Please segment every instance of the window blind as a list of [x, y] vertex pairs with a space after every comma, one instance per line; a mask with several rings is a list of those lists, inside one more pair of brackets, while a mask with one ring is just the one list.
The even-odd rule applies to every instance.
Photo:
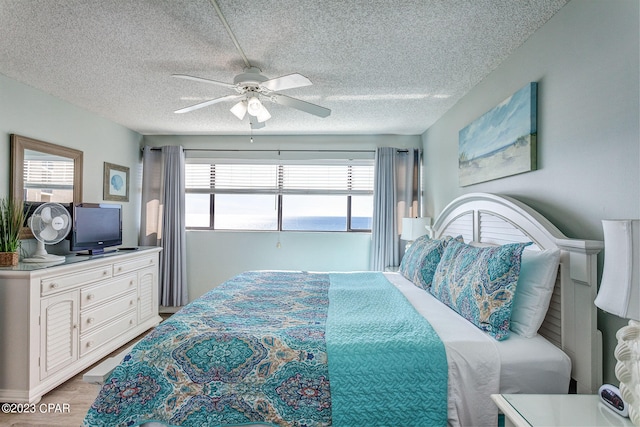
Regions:
[[65, 161], [58, 160], [54, 161], [40, 160], [24, 160], [23, 179], [25, 188], [53, 188], [72, 189], [74, 182], [74, 164], [73, 160]]
[[323, 161], [296, 161], [272, 163], [255, 163], [223, 161], [212, 163], [205, 163], [201, 161], [186, 164], [186, 191], [194, 193], [240, 193], [244, 192], [282, 194], [372, 194], [374, 166], [371, 160], [333, 160]]

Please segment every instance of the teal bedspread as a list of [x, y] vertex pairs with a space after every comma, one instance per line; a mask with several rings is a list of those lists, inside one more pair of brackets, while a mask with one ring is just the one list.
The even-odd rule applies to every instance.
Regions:
[[[413, 309], [400, 293], [380, 273], [342, 274], [262, 271], [244, 273], [233, 278], [191, 303], [156, 328], [138, 343], [108, 378], [84, 419], [83, 426], [136, 426], [152, 420], [171, 426], [226, 426], [260, 423], [275, 426], [307, 427], [336, 426], [444, 426], [446, 422], [447, 392], [447, 365], [442, 344], [428, 333], [430, 327]], [[328, 313], [332, 319], [326, 331]], [[365, 315], [367, 307], [375, 313]]]
[[334, 426], [447, 426], [447, 360], [444, 346], [431, 326], [413, 307], [406, 299], [381, 273], [366, 273], [343, 273], [330, 275], [329, 304], [326, 334], [327, 352], [329, 360], [329, 375], [331, 382], [332, 418]]

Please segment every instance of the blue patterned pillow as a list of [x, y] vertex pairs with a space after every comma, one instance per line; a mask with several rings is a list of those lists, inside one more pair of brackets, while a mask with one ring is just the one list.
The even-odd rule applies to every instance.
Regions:
[[400, 273], [420, 288], [427, 290], [431, 287], [433, 276], [439, 263], [447, 243], [451, 240], [450, 236], [441, 239], [431, 239], [427, 236], [421, 236], [410, 245], [402, 259], [399, 269]]
[[498, 340], [506, 339], [509, 333], [511, 310], [520, 270], [522, 251], [532, 243], [514, 244], [492, 247], [475, 247], [452, 240], [447, 246], [435, 272], [431, 292], [434, 296], [484, 331], [488, 333]]

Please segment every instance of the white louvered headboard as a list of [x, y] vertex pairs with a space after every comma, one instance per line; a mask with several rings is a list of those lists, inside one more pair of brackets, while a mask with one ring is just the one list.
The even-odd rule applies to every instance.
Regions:
[[470, 193], [454, 200], [440, 214], [430, 229], [431, 236], [435, 238], [447, 235], [455, 236], [462, 235], [465, 242], [486, 245], [498, 245], [517, 242], [533, 242], [526, 250], [541, 250], [555, 248], [561, 249], [560, 266], [552, 301], [540, 333], [566, 353], [572, 360], [572, 376], [576, 382], [578, 393], [596, 393], [602, 382], [602, 339], [596, 323], [597, 317], [596, 307], [593, 303], [597, 292], [597, 254], [604, 247], [601, 241], [573, 239], [568, 238], [543, 216], [528, 206], [510, 197], [483, 193]]

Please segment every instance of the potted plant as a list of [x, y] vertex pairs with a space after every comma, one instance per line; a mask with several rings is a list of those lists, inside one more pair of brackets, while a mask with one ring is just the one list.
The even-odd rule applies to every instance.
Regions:
[[20, 245], [20, 232], [23, 227], [24, 221], [24, 216], [23, 203], [6, 198], [0, 198], [0, 266], [8, 266], [17, 265], [19, 257], [18, 254], [18, 249]]

